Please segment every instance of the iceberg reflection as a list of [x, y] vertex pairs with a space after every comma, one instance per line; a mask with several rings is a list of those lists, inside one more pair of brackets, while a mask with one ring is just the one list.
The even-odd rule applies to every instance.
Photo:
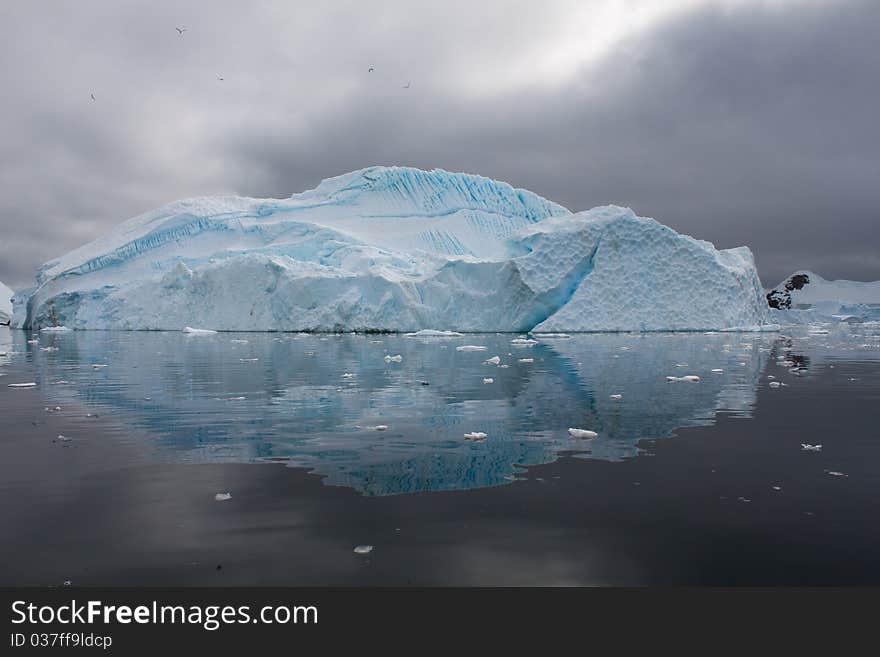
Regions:
[[[241, 462], [278, 461], [314, 470], [330, 485], [349, 486], [369, 496], [492, 486], [512, 480], [521, 466], [550, 462], [566, 451], [588, 459], [620, 460], [638, 455], [640, 439], [669, 437], [677, 428], [711, 424], [719, 412], [745, 417], [751, 415], [761, 374], [778, 338], [768, 334], [602, 334], [535, 337], [538, 343], [514, 342], [515, 334], [420, 338], [391, 335], [221, 334], [192, 336], [176, 333], [77, 332], [40, 336], [39, 344], [27, 344], [28, 333], [12, 332], [12, 348], [32, 362], [47, 403], [112, 417], [119, 439], [144, 441], [155, 458], [191, 462]], [[585, 441], [568, 436], [569, 426], [596, 430], [598, 438]], [[698, 375], [700, 383], [668, 383], [666, 376]], [[464, 440], [465, 432], [488, 433], [486, 440]], [[485, 345], [486, 351], [456, 350], [461, 345]], [[386, 362], [384, 356], [400, 354], [402, 362]], [[500, 365], [485, 362], [498, 355]], [[40, 351], [51, 344], [58, 351]]]

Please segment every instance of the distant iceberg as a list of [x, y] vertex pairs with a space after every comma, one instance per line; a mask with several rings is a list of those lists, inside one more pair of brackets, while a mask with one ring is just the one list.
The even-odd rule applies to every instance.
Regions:
[[12, 298], [14, 293], [11, 289], [1, 282], [0, 283], [0, 325], [9, 324], [12, 317]]
[[774, 321], [787, 324], [808, 324], [835, 321], [857, 322], [872, 321], [880, 321], [880, 281], [866, 282], [843, 280], [826, 280], [816, 273], [806, 270], [799, 270], [791, 275], [766, 294]]
[[770, 327], [768, 307], [748, 247], [717, 251], [712, 244], [681, 235], [651, 219], [638, 217], [629, 209], [609, 205], [576, 214], [533, 193], [475, 175], [394, 167], [371, 167], [326, 180], [316, 188], [283, 200], [219, 197], [179, 201], [130, 220], [96, 240], [42, 266], [33, 293], [16, 297], [14, 325], [27, 328], [62, 325], [77, 329], [183, 330], [185, 326], [207, 326], [217, 330], [313, 331], [619, 331], [759, 329]]

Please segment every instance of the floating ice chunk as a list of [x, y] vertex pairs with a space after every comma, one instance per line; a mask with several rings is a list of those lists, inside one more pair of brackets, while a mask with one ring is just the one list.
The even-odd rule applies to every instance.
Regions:
[[215, 334], [218, 332], [215, 330], [198, 328], [188, 327], [184, 327], [183, 332], [190, 335], [206, 335]]
[[721, 368], [716, 368], [711, 370], [712, 373], [722, 373], [725, 371]]
[[240, 362], [248, 363], [257, 362], [259, 361], [259, 358], [239, 358]]
[[388, 427], [387, 425], [376, 425], [368, 428], [377, 431], [385, 431], [389, 428]]
[[521, 358], [517, 360], [520, 363], [533, 363], [535, 359], [531, 358]]
[[486, 351], [488, 347], [480, 345], [463, 345], [455, 347], [457, 351], [466, 352]]
[[616, 400], [614, 401], [620, 400], [623, 398], [622, 394], [611, 394], [610, 397], [611, 400]]
[[39, 344], [39, 339], [29, 339], [31, 340], [27, 340], [27, 344], [35, 345], [33, 344]]
[[849, 476], [842, 472], [836, 471], [826, 471], [826, 474], [831, 475], [829, 476], [844, 477]]
[[59, 434], [56, 440], [60, 442], [68, 442], [72, 440], [70, 437]]
[[368, 554], [373, 551], [374, 547], [371, 545], [359, 545], [354, 547], [353, 551], [357, 554]]
[[429, 329], [423, 329], [418, 331], [410, 333], [406, 333], [404, 337], [460, 337], [464, 334], [453, 331], [449, 331]]
[[768, 375], [767, 378], [771, 380], [775, 379], [776, 377], [773, 375]]
[[482, 378], [483, 384], [490, 384], [494, 383], [494, 379], [492, 378]]
[[772, 486], [772, 490], [777, 491], [781, 491], [781, 487], [779, 486]]
[[232, 343], [241, 344], [245, 344], [249, 343], [249, 340], [243, 339], [233, 339], [229, 341]]
[[219, 492], [221, 493], [216, 493], [214, 497], [215, 501], [225, 501], [230, 500], [232, 496], [231, 493], [227, 492]]
[[693, 383], [700, 382], [700, 377], [696, 375], [686, 375], [681, 377], [671, 376], [667, 376], [666, 379], [669, 382], [686, 382]]
[[242, 401], [248, 399], [244, 396], [237, 396], [235, 397], [231, 397], [226, 400], [228, 401]]
[[41, 351], [46, 352], [53, 352], [58, 351], [58, 347], [52, 346], [48, 346], [46, 347], [40, 348]]
[[539, 343], [537, 340], [525, 338], [516, 338], [511, 340], [511, 345], [519, 347], [528, 347]]
[[37, 386], [36, 382], [28, 382], [24, 383], [20, 383], [8, 384], [8, 387], [13, 388], [32, 388]]
[[552, 338], [550, 339], [557, 338], [562, 339], [571, 337], [570, 335], [563, 333], [539, 333], [538, 336], [543, 339], [546, 338]]
[[739, 498], [738, 496], [738, 501], [745, 503], [750, 503], [751, 501], [751, 499], [740, 496]]
[[496, 356], [493, 357], [484, 361], [485, 364], [498, 365], [500, 364], [500, 357], [496, 355]]
[[781, 383], [777, 381], [772, 381], [769, 383], [769, 387], [774, 388], [779, 388], [781, 385]]
[[402, 355], [397, 355], [393, 356], [387, 355], [384, 356], [384, 362], [389, 363], [394, 362], [398, 363], [402, 362]]
[[351, 379], [355, 378], [355, 374], [353, 373], [343, 373], [342, 376], [343, 379]]
[[96, 370], [101, 369], [108, 367], [108, 365], [106, 364], [92, 364], [92, 368]]
[[575, 428], [569, 428], [568, 432], [571, 436], [575, 438], [586, 439], [593, 439], [599, 436], [596, 432], [590, 430]]
[[46, 332], [64, 332], [72, 330], [65, 326], [52, 326], [50, 327], [44, 327], [39, 330]]
[[805, 444], [801, 443], [802, 451], [811, 451], [818, 452], [822, 450], [822, 444], [815, 444], [817, 445], [809, 444]]
[[464, 438], [467, 440], [481, 441], [487, 439], [487, 434], [483, 432], [474, 431], [476, 432], [470, 432], [464, 434]]

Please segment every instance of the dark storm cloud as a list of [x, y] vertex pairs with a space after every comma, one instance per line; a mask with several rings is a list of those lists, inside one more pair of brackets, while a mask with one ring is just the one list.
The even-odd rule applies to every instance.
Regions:
[[[878, 221], [880, 166], [880, 54], [880, 7], [874, 2], [806, 2], [697, 4], [617, 41], [597, 60], [550, 75], [537, 64], [558, 39], [578, 4], [497, 3], [477, 9], [464, 2], [427, 5], [338, 3], [292, 8], [286, 3], [242, 5], [210, 3], [180, 9], [160, 3], [35, 3], [2, 10], [0, 28], [4, 89], [15, 91], [0, 107], [4, 157], [0, 165], [0, 280], [26, 285], [36, 265], [93, 238], [122, 219], [176, 198], [218, 193], [282, 197], [315, 185], [320, 179], [372, 164], [400, 164], [475, 172], [528, 188], [576, 210], [613, 201], [722, 247], [750, 244], [767, 285], [796, 268], [810, 268], [828, 277], [880, 279]], [[189, 25], [190, 31], [178, 38], [174, 25]]]

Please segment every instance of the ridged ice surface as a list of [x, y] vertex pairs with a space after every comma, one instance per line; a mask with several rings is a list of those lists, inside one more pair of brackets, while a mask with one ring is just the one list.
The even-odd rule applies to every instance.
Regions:
[[575, 214], [533, 193], [478, 176], [398, 167], [372, 167], [323, 181], [317, 188], [285, 199], [209, 198], [176, 202], [121, 224], [116, 230], [41, 267], [33, 295], [17, 299], [14, 324], [36, 328], [58, 324], [79, 329], [181, 329], [186, 326], [224, 330], [344, 330], [583, 331], [753, 329], [768, 326], [766, 303], [748, 248], [721, 251], [619, 207], [609, 206]]

